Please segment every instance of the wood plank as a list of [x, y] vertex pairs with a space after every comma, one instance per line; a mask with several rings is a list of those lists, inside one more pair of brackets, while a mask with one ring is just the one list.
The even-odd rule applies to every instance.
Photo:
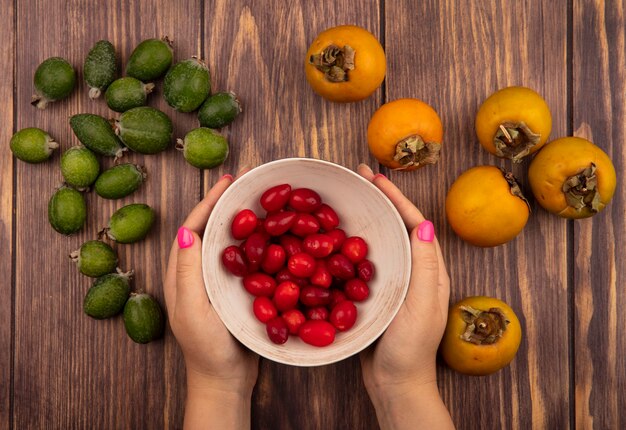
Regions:
[[3, 275], [0, 279], [0, 428], [9, 428], [11, 421], [11, 389], [12, 361], [13, 350], [12, 339], [13, 318], [12, 311], [13, 252], [12, 248], [13, 232], [13, 168], [14, 162], [8, 143], [13, 132], [14, 115], [13, 102], [14, 62], [13, 60], [15, 53], [14, 8], [12, 3], [0, 9], [0, 39], [4, 41], [0, 48], [0, 55], [5, 59], [0, 65], [0, 74], [6, 80], [0, 88], [0, 120], [3, 126], [0, 130], [0, 141], [6, 142], [0, 154], [0, 244], [0, 271]]
[[[444, 122], [444, 145], [438, 166], [428, 166], [414, 173], [386, 172], [434, 223], [451, 277], [451, 303], [472, 295], [495, 296], [509, 303], [520, 317], [524, 334], [519, 353], [511, 366], [491, 376], [480, 378], [462, 376], [442, 366], [439, 370], [440, 390], [458, 428], [566, 428], [569, 423], [568, 394], [569, 387], [568, 364], [567, 233], [565, 222], [549, 215], [532, 202], [533, 213], [525, 230], [514, 242], [492, 249], [474, 248], [457, 238], [445, 221], [444, 204], [447, 189], [460, 173], [475, 165], [490, 164], [511, 169], [510, 163], [501, 161], [480, 148], [474, 130], [474, 117], [481, 102], [494, 91], [508, 85], [523, 85], [533, 88], [545, 97], [553, 115], [552, 137], [565, 135], [567, 120], [567, 75], [566, 70], [567, 2], [497, 1], [471, 3], [452, 0], [415, 2], [404, 0], [386, 3], [386, 50], [390, 65], [386, 80], [388, 101], [403, 97], [416, 97], [434, 106]], [[526, 175], [527, 162], [511, 167], [530, 197]]]
[[[361, 162], [372, 163], [366, 145], [366, 129], [369, 116], [381, 102], [381, 90], [367, 100], [359, 103], [344, 105], [330, 103], [315, 95], [306, 82], [303, 69], [304, 55], [309, 45], [320, 31], [339, 24], [351, 23], [365, 27], [375, 34], [379, 33], [378, 3], [364, 0], [357, 1], [265, 3], [241, 0], [232, 1], [218, 0], [207, 10], [205, 24], [206, 48], [216, 90], [234, 90], [243, 101], [244, 113], [224, 131], [230, 139], [231, 154], [223, 167], [205, 174], [205, 190], [224, 172], [234, 173], [243, 165], [255, 166], [276, 159], [298, 156], [320, 158], [354, 168]], [[258, 429], [279, 428], [315, 429], [326, 428], [377, 428], [373, 410], [363, 386], [358, 358], [354, 357], [338, 364], [312, 369], [283, 366], [263, 360], [259, 379], [253, 399], [253, 427]]]
[[[63, 237], [54, 232], [47, 223], [47, 200], [61, 179], [58, 154], [48, 163], [39, 166], [17, 165], [16, 321], [15, 386], [15, 428], [140, 428], [181, 427], [184, 391], [180, 388], [182, 366], [180, 354], [171, 333], [163, 340], [144, 346], [135, 344], [127, 338], [121, 318], [97, 322], [82, 314], [82, 302], [91, 280], [79, 274], [66, 255], [86, 240], [94, 238], [114, 210], [130, 202], [147, 202], [159, 213], [158, 222], [147, 239], [139, 244], [117, 246], [122, 268], [136, 270], [135, 288], [155, 295], [163, 305], [162, 281], [170, 246], [178, 225], [195, 204], [200, 186], [200, 174], [187, 164], [173, 146], [165, 153], [145, 157], [132, 153], [127, 159], [147, 166], [149, 179], [138, 192], [120, 201], [105, 201], [92, 193], [88, 195], [88, 228], [73, 237]], [[113, 117], [103, 100], [90, 101], [80, 72], [80, 87], [69, 99], [53, 104], [42, 113], [29, 106], [34, 70], [41, 60], [54, 55], [62, 55], [81, 71], [84, 57], [96, 40], [106, 38], [113, 42], [122, 61], [126, 60], [136, 44], [146, 38], [168, 35], [175, 41], [175, 58], [182, 59], [199, 53], [201, 4], [196, 0], [173, 2], [161, 0], [111, 4], [104, 2], [18, 2], [18, 45], [17, 114], [18, 127], [38, 126], [49, 131], [65, 149], [77, 143], [68, 125], [67, 116], [81, 112], [91, 112]], [[196, 124], [194, 115], [176, 114], [163, 102], [160, 87], [150, 98], [150, 104], [163, 109], [174, 120], [176, 137]], [[102, 160], [103, 166], [111, 166], [112, 160]]]
[[626, 228], [625, 211], [626, 191], [624, 187], [623, 172], [626, 165], [626, 152], [622, 149], [626, 132], [626, 45], [625, 3], [619, 0], [602, 2], [584, 0], [573, 4], [573, 124], [574, 134], [590, 140], [610, 155], [618, 173], [618, 187], [613, 200], [605, 211], [589, 219], [574, 222], [575, 266], [574, 276], [575, 298], [575, 376], [576, 428], [625, 428], [626, 422], [623, 412], [626, 407], [626, 370], [622, 359], [626, 348], [626, 336], [622, 328], [626, 326], [626, 317], [622, 310], [626, 305], [624, 286], [626, 282], [626, 264], [623, 257]]

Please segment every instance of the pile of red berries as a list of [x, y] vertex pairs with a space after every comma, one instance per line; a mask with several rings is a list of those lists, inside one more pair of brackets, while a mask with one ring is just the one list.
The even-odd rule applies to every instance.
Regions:
[[374, 265], [367, 259], [368, 245], [361, 237], [348, 237], [339, 226], [339, 217], [333, 208], [323, 203], [319, 194], [308, 188], [292, 189], [288, 183], [271, 187], [261, 195], [260, 204], [267, 213], [265, 218], [261, 218], [248, 208], [236, 213], [231, 225], [231, 235], [236, 240], [242, 240], [241, 244], [228, 246], [222, 253], [222, 262], [226, 269], [235, 276], [242, 277], [243, 287], [254, 296], [253, 311], [257, 319], [266, 325], [267, 333], [271, 341], [277, 344], [285, 344], [290, 334], [299, 336], [302, 341], [315, 346], [326, 346], [334, 341], [336, 331], [347, 331], [356, 323], [357, 309], [354, 303], [366, 300], [370, 294], [368, 283], [374, 275]]

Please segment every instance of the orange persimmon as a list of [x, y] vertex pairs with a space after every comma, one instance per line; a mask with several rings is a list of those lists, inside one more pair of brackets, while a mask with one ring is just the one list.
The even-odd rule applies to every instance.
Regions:
[[373, 115], [368, 125], [367, 136], [370, 151], [381, 164], [392, 169], [401, 170], [414, 170], [428, 164], [433, 164], [438, 161], [443, 135], [443, 129], [440, 117], [432, 107], [420, 100], [411, 98], [403, 98], [382, 105]]
[[490, 96], [482, 103], [476, 115], [475, 128], [480, 144], [491, 153], [499, 157], [510, 159], [514, 162], [521, 162], [522, 158], [539, 150], [546, 142], [551, 132], [552, 122], [551, 112], [545, 100], [536, 92], [529, 88], [516, 86], [501, 89]]
[[445, 211], [448, 222], [457, 235], [470, 244], [482, 247], [491, 247], [503, 244], [515, 238], [525, 226], [530, 214], [530, 208], [514, 176], [494, 166], [478, 166], [468, 170], [459, 176], [451, 186], [445, 199]]
[[504, 302], [494, 298], [482, 296], [476, 296], [463, 299], [450, 308], [445, 332], [440, 347], [441, 355], [448, 366], [459, 372], [471, 375], [486, 375], [496, 372], [510, 363], [517, 353], [521, 340], [521, 325], [513, 310]]
[[384, 51], [379, 41], [368, 31], [360, 27], [351, 25], [344, 25], [327, 29], [319, 34], [308, 49], [305, 62], [305, 71], [307, 80], [314, 91], [326, 99], [336, 102], [352, 102], [362, 100], [368, 97], [382, 84], [386, 71], [386, 60]]
[[532, 161], [530, 165], [528, 175], [533, 194], [541, 206], [550, 212], [565, 218], [576, 219], [590, 217], [603, 210], [613, 196], [616, 186], [616, 173], [612, 161], [602, 149], [585, 139], [577, 137], [566, 137], [552, 141], [543, 148]]

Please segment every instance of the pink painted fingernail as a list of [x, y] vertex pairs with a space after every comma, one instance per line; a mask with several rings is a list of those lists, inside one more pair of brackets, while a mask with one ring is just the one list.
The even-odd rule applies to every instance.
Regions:
[[220, 179], [220, 181], [224, 179], [229, 179], [231, 181], [235, 180], [234, 179], [232, 175], [230, 174], [227, 174], [223, 175]]
[[419, 240], [426, 242], [433, 242], [435, 234], [434, 231], [434, 226], [431, 221], [425, 220], [419, 225], [417, 235]]
[[187, 248], [193, 245], [194, 241], [194, 237], [191, 231], [187, 228], [183, 226], [178, 229], [177, 238], [179, 246], [182, 249]]
[[379, 178], [382, 178], [387, 179], [387, 178], [384, 174], [380, 173], [376, 174], [373, 178], [373, 180], [375, 180]]

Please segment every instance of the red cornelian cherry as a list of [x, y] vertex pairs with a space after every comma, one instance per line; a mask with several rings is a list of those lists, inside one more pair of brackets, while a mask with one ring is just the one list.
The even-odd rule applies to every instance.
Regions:
[[236, 276], [241, 277], [248, 275], [248, 270], [244, 253], [241, 249], [237, 246], [232, 245], [223, 250], [222, 257], [222, 262], [225, 268], [232, 274]]
[[287, 310], [294, 309], [297, 305], [299, 300], [300, 292], [300, 287], [292, 281], [286, 281], [279, 284], [274, 291], [273, 302], [277, 309], [282, 312]]
[[319, 221], [321, 226], [325, 231], [329, 231], [333, 229], [337, 228], [340, 222], [339, 218], [337, 214], [332, 207], [326, 204], [322, 204], [318, 209], [313, 212], [313, 214]]
[[315, 320], [307, 320], [300, 328], [298, 334], [301, 340], [305, 343], [320, 347], [329, 345], [335, 340], [335, 329], [333, 325], [327, 321]]
[[318, 193], [308, 188], [300, 188], [292, 191], [289, 200], [289, 206], [296, 210], [300, 212], [304, 212], [308, 213], [312, 212], [316, 210], [321, 206], [322, 202], [321, 198]]
[[318, 306], [316, 307], [308, 308], [306, 311], [306, 318], [309, 320], [328, 320], [330, 314], [327, 308], [323, 306]]
[[290, 229], [291, 233], [297, 236], [304, 237], [318, 232], [320, 228], [319, 221], [313, 215], [306, 213], [299, 213], [296, 217], [295, 221]]
[[351, 262], [356, 264], [366, 258], [368, 252], [368, 248], [367, 244], [363, 238], [354, 236], [356, 237], [348, 237], [344, 242], [341, 248], [341, 253], [347, 257]]
[[234, 239], [239, 240], [246, 239], [254, 232], [258, 225], [256, 213], [249, 209], [245, 209], [236, 214], [231, 225], [231, 233]]
[[268, 212], [275, 212], [283, 209], [288, 202], [290, 197], [291, 191], [291, 186], [288, 184], [282, 184], [273, 187], [265, 191], [262, 195], [260, 199], [260, 203], [263, 208]]
[[260, 297], [256, 297], [253, 303], [253, 312], [255, 316], [260, 322], [265, 323], [274, 318], [278, 316], [278, 312], [273, 302], [267, 297], [262, 296]]
[[288, 341], [289, 331], [288, 326], [281, 316], [275, 318], [270, 320], [266, 324], [266, 329], [268, 336], [273, 343], [278, 344], [283, 344]]
[[274, 244], [270, 244], [266, 249], [264, 258], [261, 264], [261, 268], [265, 273], [269, 274], [273, 274], [278, 272], [285, 266], [286, 260], [286, 254], [284, 249], [280, 245]]
[[286, 323], [290, 334], [297, 335], [302, 324], [306, 321], [306, 317], [300, 310], [296, 309], [291, 309], [282, 313], [282, 317], [285, 322]]
[[333, 242], [332, 238], [327, 235], [317, 233], [319, 234], [312, 234], [305, 237], [302, 244], [303, 247], [303, 251], [311, 255], [316, 258], [323, 258], [329, 256], [333, 251]]
[[360, 279], [352, 279], [345, 283], [344, 292], [347, 298], [357, 302], [366, 300], [369, 296], [370, 293], [368, 285]]
[[316, 261], [313, 257], [303, 252], [294, 255], [289, 258], [287, 265], [288, 270], [295, 276], [303, 278], [307, 278], [314, 274], [316, 267]]
[[298, 213], [290, 211], [286, 211], [282, 212], [278, 212], [270, 214], [267, 216], [264, 222], [264, 228], [267, 233], [272, 236], [279, 236], [287, 232], [294, 224], [297, 218]]
[[356, 321], [357, 315], [357, 309], [353, 302], [346, 300], [337, 304], [332, 310], [330, 314], [330, 321], [335, 328], [340, 331], [344, 331], [348, 330], [353, 327]]

